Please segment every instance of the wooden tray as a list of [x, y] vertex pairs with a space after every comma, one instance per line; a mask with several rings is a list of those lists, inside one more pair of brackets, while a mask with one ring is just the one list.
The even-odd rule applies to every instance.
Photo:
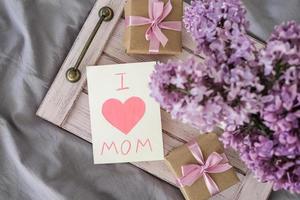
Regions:
[[[137, 55], [131, 56], [126, 54], [123, 45], [124, 21], [122, 14], [125, 0], [97, 0], [75, 42], [64, 62], [53, 83], [38, 110], [37, 115], [50, 122], [91, 143], [91, 136], [89, 112], [88, 101], [88, 94], [86, 86], [86, 75], [85, 66], [98, 64], [99, 65], [159, 60], [166, 61], [169, 59], [185, 59], [192, 55], [195, 45], [188, 33], [183, 32], [183, 50], [181, 54], [177, 56], [149, 56]], [[232, 165], [234, 166], [240, 178], [240, 182], [227, 190], [220, 193], [210, 199], [229, 200], [237, 199], [242, 200], [266, 200], [271, 192], [271, 185], [257, 182], [245, 166], [239, 159], [238, 154], [229, 148], [226, 152]], [[170, 115], [161, 109], [163, 130], [164, 148], [165, 154], [200, 134], [196, 129], [177, 121], [171, 119]], [[82, 74], [81, 79], [75, 83], [71, 83], [66, 80], [66, 72], [70, 67], [74, 66], [81, 51], [99, 18], [98, 11], [104, 6], [108, 6], [112, 8], [114, 12], [114, 18], [109, 22], [103, 22], [98, 31], [81, 63], [79, 68]], [[175, 180], [173, 175], [162, 160], [152, 162], [141, 162], [132, 164], [175, 186]], [[263, 44], [253, 39], [260, 49]], [[196, 55], [196, 59], [200, 62], [204, 59]]]

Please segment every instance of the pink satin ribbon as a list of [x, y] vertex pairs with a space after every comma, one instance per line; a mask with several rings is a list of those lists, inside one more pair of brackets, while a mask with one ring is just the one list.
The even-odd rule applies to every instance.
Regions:
[[163, 2], [159, 0], [149, 0], [148, 11], [149, 18], [138, 16], [129, 16], [125, 18], [125, 22], [126, 26], [138, 26], [150, 24], [150, 25], [145, 34], [146, 41], [150, 41], [149, 50], [149, 52], [154, 54], [159, 52], [159, 49], [160, 43], [165, 47], [168, 41], [168, 39], [162, 31], [161, 29], [167, 29], [177, 31], [181, 31], [182, 27], [181, 26], [181, 21], [163, 21], [170, 13], [172, 9], [172, 5], [170, 1], [170, 0], [165, 4], [165, 7]]
[[193, 164], [183, 165], [181, 168], [183, 176], [177, 179], [178, 182], [181, 187], [186, 186], [191, 186], [197, 180], [201, 177], [203, 176], [204, 180], [209, 191], [211, 195], [217, 194], [219, 191], [219, 189], [217, 185], [210, 176], [209, 173], [220, 173], [226, 171], [232, 167], [228, 162], [228, 160], [225, 154], [221, 154], [221, 155], [215, 152], [211, 153], [208, 157], [206, 161], [204, 160], [202, 152], [197, 142], [193, 141], [187, 145], [192, 154], [199, 164]]

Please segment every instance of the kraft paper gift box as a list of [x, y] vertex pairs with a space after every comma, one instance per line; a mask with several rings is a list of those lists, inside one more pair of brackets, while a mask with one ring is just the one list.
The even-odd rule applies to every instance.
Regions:
[[[125, 7], [125, 29], [126, 27], [125, 33], [124, 42], [127, 54], [167, 54], [172, 55], [181, 53], [182, 49], [182, 41], [181, 30], [172, 30], [165, 28], [160, 29], [165, 36], [168, 40], [165, 46], [159, 43], [159, 48], [154, 48], [155, 49], [153, 52], [153, 45], [150, 45], [151, 39], [147, 41], [145, 35], [151, 24], [139, 25], [130, 25], [130, 17], [143, 17], [148, 19], [152, 17], [149, 16], [149, 3], [157, 2], [158, 1], [163, 2], [165, 7], [168, 4], [169, 0], [128, 0]], [[163, 19], [160, 26], [164, 23], [175, 22], [178, 28], [179, 24], [181, 29], [182, 25], [183, 5], [182, 0], [170, 0], [171, 6], [171, 10], [169, 14]], [[152, 7], [155, 11], [159, 10], [153, 6]]]
[[[190, 147], [186, 144], [170, 152], [165, 158], [168, 165], [175, 175], [178, 181], [182, 176], [183, 178], [182, 166], [185, 166], [193, 164], [199, 164], [199, 163], [191, 152]], [[213, 133], [209, 133], [200, 136], [194, 140], [194, 144], [200, 147], [203, 156], [203, 160], [207, 161], [208, 157], [214, 152], [224, 156], [224, 150], [222, 145], [219, 141], [217, 135]], [[180, 189], [187, 200], [204, 200], [209, 198], [212, 196], [209, 191], [203, 175], [195, 179], [195, 183], [194, 181], [190, 186], [185, 186], [177, 184], [181, 186]], [[219, 190], [217, 193], [222, 191], [230, 187], [239, 182], [239, 180], [232, 166], [230, 169], [226, 169], [224, 172], [218, 173], [207, 173], [215, 183]], [[228, 163], [229, 165], [228, 160], [223, 163]]]

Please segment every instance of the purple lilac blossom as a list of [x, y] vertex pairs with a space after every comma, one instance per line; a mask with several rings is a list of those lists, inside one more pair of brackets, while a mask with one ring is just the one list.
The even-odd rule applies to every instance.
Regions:
[[276, 190], [283, 189], [288, 190], [291, 192], [300, 193], [300, 147], [299, 132], [278, 132], [271, 136], [267, 136], [258, 129], [252, 129], [250, 133], [241, 128], [237, 130], [224, 132], [221, 139], [227, 149], [230, 147], [239, 152], [241, 160], [245, 163], [248, 168], [253, 171], [254, 174], [257, 179], [262, 182], [268, 182], [273, 183], [273, 189]]
[[204, 131], [212, 131], [215, 126], [220, 122], [222, 116], [221, 109], [223, 107], [223, 98], [219, 95], [215, 95], [212, 97], [214, 90], [212, 90], [213, 86], [207, 83], [206, 79], [209, 78], [207, 66], [201, 63], [197, 63], [194, 59], [190, 59], [184, 62], [175, 62], [169, 61], [167, 64], [159, 63], [155, 66], [155, 70], [151, 77], [150, 87], [151, 91], [151, 96], [155, 98], [166, 111], [171, 113], [172, 117], [183, 121], [184, 122], [188, 122], [194, 126]]
[[250, 91], [251, 89], [258, 90], [264, 89], [258, 82], [258, 77], [252, 74], [250, 68], [237, 66], [230, 70], [225, 67], [218, 71], [210, 65], [203, 63], [198, 63], [192, 58], [184, 62], [181, 61], [177, 62], [170, 61], [166, 63], [159, 63], [155, 66], [155, 70], [151, 76], [150, 88], [151, 90], [151, 96], [155, 98], [166, 111], [171, 113], [172, 117], [191, 124], [199, 129], [203, 132], [213, 131], [214, 127], [224, 122], [232, 129], [249, 121], [249, 114], [253, 114], [258, 113], [261, 107], [258, 103], [259, 95]]
[[[228, 59], [223, 50], [228, 46], [226, 41], [231, 39], [235, 39], [235, 37], [239, 37], [234, 45], [239, 45], [238, 42], [241, 38], [244, 45], [244, 34], [248, 28], [249, 24], [245, 17], [246, 11], [239, 0], [195, 0], [191, 2], [191, 6], [187, 7], [185, 10], [183, 21], [188, 32], [190, 32], [197, 44], [197, 52], [203, 53], [209, 57], [211, 52], [218, 51], [219, 53], [220, 59], [224, 60]], [[247, 50], [250, 46], [246, 45], [242, 48], [247, 51], [241, 51], [249, 54]], [[244, 55], [247, 57], [250, 55]]]
[[246, 33], [249, 24], [245, 17], [246, 12], [239, 0], [194, 0], [190, 7], [186, 9], [183, 21], [188, 32], [190, 32], [197, 44], [195, 53], [204, 57], [204, 62], [199, 63], [194, 59], [176, 62], [158, 63], [151, 77], [151, 94], [172, 117], [191, 124], [204, 132], [208, 132], [221, 123], [227, 124], [222, 139], [226, 147], [232, 147], [240, 153], [242, 159], [260, 181], [273, 183], [274, 190], [285, 189], [293, 192], [300, 193], [300, 135], [299, 131], [300, 105], [300, 26], [295, 22], [288, 22], [276, 27], [265, 48], [258, 52]]
[[300, 70], [299, 65], [300, 53], [300, 26], [293, 22], [289, 22], [281, 25], [276, 28], [266, 46], [261, 52], [260, 59], [260, 63], [263, 67], [263, 74], [267, 90], [261, 100], [263, 106], [258, 116], [259, 122], [264, 124], [259, 126], [254, 123], [238, 127], [238, 129], [228, 130], [223, 134], [222, 140], [226, 147], [232, 147], [240, 153], [241, 158], [252, 171], [259, 180], [273, 183], [274, 190], [283, 189], [300, 194], [300, 135], [299, 131], [300, 107]]
[[277, 26], [276, 26], [274, 31], [271, 35], [266, 47], [261, 52], [260, 58], [260, 62], [264, 67], [264, 75], [270, 75], [270, 74], [274, 75], [276, 65], [278, 62], [282, 64], [287, 64], [290, 66], [300, 66], [300, 26], [294, 21], [290, 21]]

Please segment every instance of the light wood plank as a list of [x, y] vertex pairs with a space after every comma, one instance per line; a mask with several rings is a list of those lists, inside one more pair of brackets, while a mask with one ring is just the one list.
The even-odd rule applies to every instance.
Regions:
[[[121, 16], [125, 2], [125, 0], [97, 0], [86, 21], [63, 64], [58, 73], [51, 87], [40, 106], [37, 112], [37, 115], [57, 125], [61, 125], [66, 117], [76, 99], [81, 91], [86, 79], [86, 75], [85, 66], [94, 64], [102, 53], [104, 47], [116, 24]], [[76, 83], [71, 83], [67, 81], [65, 77], [66, 72], [69, 68], [74, 66], [88, 38], [95, 26], [95, 25], [99, 19], [98, 12], [104, 6], [110, 6], [114, 11], [114, 18], [109, 22], [103, 22], [81, 63], [79, 68], [81, 72], [82, 78]]]
[[272, 190], [272, 184], [270, 183], [263, 183], [259, 182], [254, 178], [253, 174], [251, 174], [250, 169], [245, 177], [244, 181], [242, 181], [242, 183], [239, 187], [235, 194], [234, 193], [235, 198], [232, 199], [234, 200], [245, 200], [264, 199], [268, 199], [269, 196]]

